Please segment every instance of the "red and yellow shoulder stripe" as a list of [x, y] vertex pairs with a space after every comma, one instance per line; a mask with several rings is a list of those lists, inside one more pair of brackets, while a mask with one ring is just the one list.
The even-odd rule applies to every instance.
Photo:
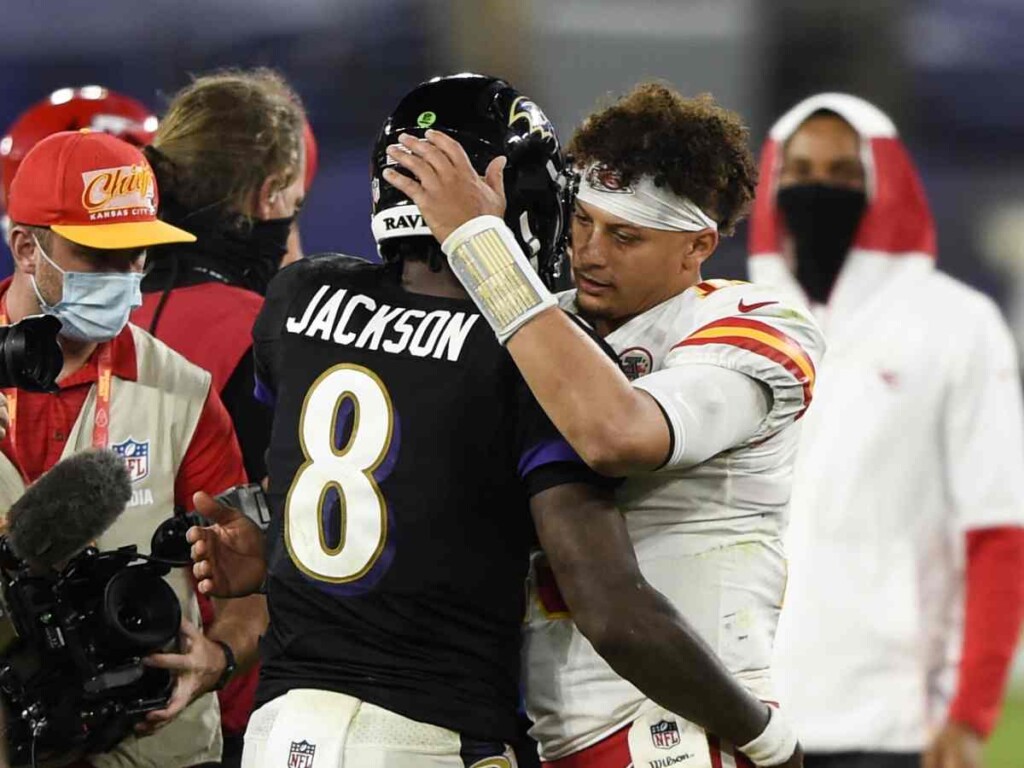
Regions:
[[712, 280], [704, 281], [693, 286], [699, 297], [703, 298], [720, 289], [733, 285], [740, 285], [749, 284], [745, 281], [720, 279], [714, 279]]
[[713, 344], [731, 345], [760, 355], [782, 366], [802, 384], [804, 396], [803, 411], [810, 405], [816, 376], [816, 371], [813, 362], [799, 343], [783, 332], [763, 322], [747, 318], [729, 317], [704, 325], [672, 348]]

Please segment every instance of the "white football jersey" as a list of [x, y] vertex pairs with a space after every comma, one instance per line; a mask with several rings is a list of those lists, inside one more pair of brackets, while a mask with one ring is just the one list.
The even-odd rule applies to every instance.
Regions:
[[[769, 677], [771, 647], [786, 581], [785, 562], [780, 542], [789, 497], [800, 419], [810, 403], [817, 365], [824, 350], [824, 340], [809, 311], [781, 297], [774, 289], [733, 281], [705, 281], [636, 317], [606, 337], [635, 386], [645, 388], [644, 376], [694, 364], [724, 367], [750, 376], [771, 393], [767, 414], [754, 436], [698, 465], [681, 466], [671, 458], [663, 469], [627, 478], [617, 493], [644, 576], [690, 621], [733, 673], [762, 699], [772, 700]], [[561, 600], [542, 552], [532, 561], [524, 653], [527, 707], [544, 760], [558, 759], [596, 743], [656, 706], [631, 684], [618, 677], [577, 630]], [[562, 308], [575, 312], [575, 292], [560, 295]], [[664, 375], [658, 387], [647, 390], [658, 400], [665, 396]]]

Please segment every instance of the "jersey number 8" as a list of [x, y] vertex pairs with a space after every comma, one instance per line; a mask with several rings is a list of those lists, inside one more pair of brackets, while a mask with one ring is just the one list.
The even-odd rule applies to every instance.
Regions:
[[[339, 364], [319, 375], [306, 395], [299, 422], [300, 442], [305, 460], [296, 474], [285, 503], [285, 541], [291, 559], [302, 572], [314, 579], [337, 584], [352, 582], [364, 577], [382, 555], [388, 534], [387, 504], [372, 474], [387, 456], [393, 437], [394, 418], [392, 402], [386, 387], [375, 373], [359, 365]], [[330, 546], [326, 538], [323, 512], [328, 493], [333, 489], [337, 492], [340, 508], [340, 539], [336, 546]], [[345, 400], [351, 401], [353, 408], [350, 436], [343, 448], [336, 445], [337, 421]]]

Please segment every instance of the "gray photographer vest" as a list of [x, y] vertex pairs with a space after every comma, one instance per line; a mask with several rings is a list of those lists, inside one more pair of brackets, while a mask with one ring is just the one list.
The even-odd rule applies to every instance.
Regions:
[[[134, 340], [138, 370], [136, 382], [113, 377], [110, 404], [109, 447], [124, 456], [132, 478], [132, 497], [123, 513], [95, 544], [101, 551], [135, 543], [143, 553], [149, 553], [153, 531], [173, 513], [175, 480], [207, 400], [212, 376], [142, 330], [130, 325]], [[222, 748], [219, 705], [215, 694], [209, 693], [196, 700], [170, 724], [152, 736], [141, 738], [129, 736], [110, 752], [87, 758], [97, 768], [180, 768], [220, 760]], [[63, 457], [91, 448], [96, 402], [96, 387], [94, 383], [68, 439]], [[201, 625], [198, 605], [188, 569], [176, 569], [165, 578], [178, 596], [184, 617], [197, 626]], [[25, 489], [19, 473], [7, 458], [0, 453], [0, 518], [5, 518], [9, 507]], [[207, 489], [215, 494], [225, 489]]]

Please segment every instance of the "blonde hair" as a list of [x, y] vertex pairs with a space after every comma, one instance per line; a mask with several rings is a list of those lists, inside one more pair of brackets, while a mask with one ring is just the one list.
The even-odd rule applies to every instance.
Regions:
[[250, 219], [255, 196], [267, 177], [277, 176], [276, 189], [288, 187], [299, 175], [305, 117], [300, 100], [281, 75], [270, 69], [258, 68], [251, 70], [226, 70], [199, 77], [174, 96], [153, 140], [152, 151], [147, 153], [156, 173], [161, 196], [188, 212], [216, 209]]

